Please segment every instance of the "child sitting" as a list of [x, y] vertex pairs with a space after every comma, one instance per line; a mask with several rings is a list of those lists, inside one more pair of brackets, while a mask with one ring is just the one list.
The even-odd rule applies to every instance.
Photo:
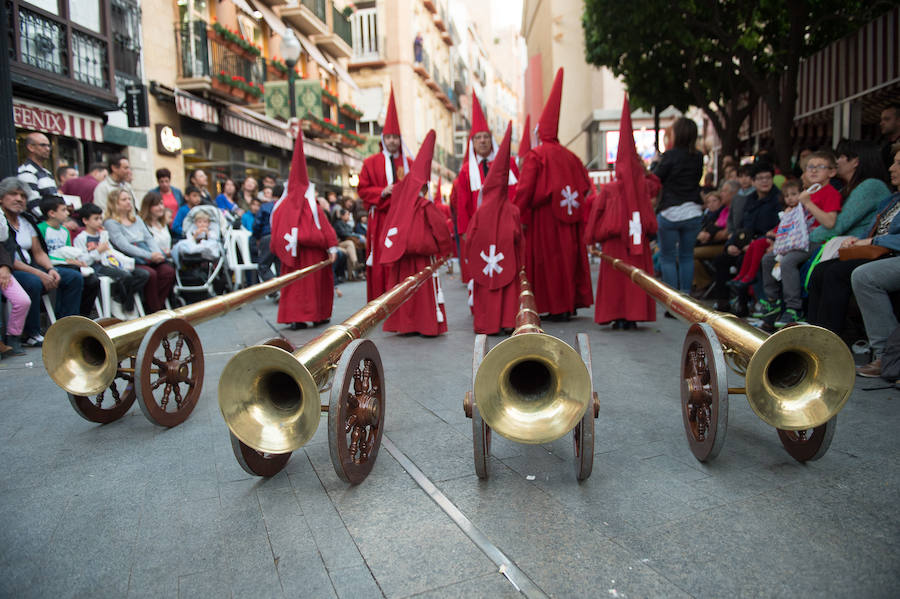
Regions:
[[6, 346], [0, 342], [0, 353], [3, 357], [25, 355], [22, 345], [21, 335], [23, 331], [26, 318], [31, 305], [31, 300], [26, 292], [12, 274], [13, 267], [12, 248], [9, 243], [10, 238], [8, 224], [4, 214], [0, 210], [0, 292], [7, 300], [10, 306], [9, 315], [6, 321]]
[[121, 305], [124, 312], [129, 313], [134, 310], [134, 295], [142, 291], [149, 278], [149, 273], [141, 269], [135, 269], [135, 260], [110, 247], [108, 232], [102, 229], [103, 211], [98, 205], [86, 204], [79, 211], [85, 229], [74, 239], [74, 246], [80, 253], [81, 259], [87, 264], [91, 265], [98, 275], [108, 277], [113, 281], [111, 288], [112, 298]]
[[[803, 285], [800, 270], [810, 257], [816, 254], [821, 244], [811, 242], [804, 248], [792, 248], [785, 252], [779, 252], [781, 280], [776, 279], [772, 273], [776, 260], [776, 255], [768, 255], [763, 258], [762, 265], [763, 281], [767, 298], [761, 304], [760, 317], [771, 321], [777, 317], [773, 325], [778, 329], [789, 323], [803, 321], [802, 304]], [[797, 199], [802, 205], [807, 217], [807, 227], [810, 232], [820, 225], [830, 228], [834, 226], [842, 202], [841, 193], [830, 184], [830, 179], [836, 172], [836, 160], [830, 151], [813, 152], [808, 159], [806, 167], [806, 179], [811, 185], [808, 189], [798, 194]]]
[[187, 255], [210, 261], [218, 260], [220, 255], [218, 215], [217, 209], [207, 206], [197, 206], [188, 213], [183, 222], [184, 239], [175, 244], [172, 250], [172, 256], [178, 266], [183, 258]]
[[58, 196], [52, 196], [41, 200], [40, 209], [46, 220], [38, 223], [38, 229], [47, 247], [48, 256], [53, 265], [80, 271], [84, 279], [83, 284], [80, 309], [80, 314], [84, 316], [90, 316], [94, 302], [99, 292], [99, 278], [83, 259], [79, 252], [72, 246], [69, 230], [62, 225], [70, 218], [68, 208], [64, 200]]

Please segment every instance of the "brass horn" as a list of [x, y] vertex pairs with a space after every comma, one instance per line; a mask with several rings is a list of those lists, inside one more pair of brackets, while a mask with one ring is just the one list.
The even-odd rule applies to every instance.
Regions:
[[[412, 296], [423, 283], [431, 278], [446, 258], [440, 258], [416, 274], [410, 276], [387, 292], [369, 303], [340, 324], [328, 327], [323, 333], [292, 353], [273, 346], [261, 345], [248, 348], [233, 356], [224, 369], [218, 387], [219, 406], [228, 427], [234, 436], [251, 449], [262, 454], [287, 454], [305, 445], [317, 430], [321, 411], [329, 411], [329, 420], [333, 417], [327, 406], [322, 406], [319, 399], [320, 389], [326, 386], [330, 375], [347, 347], [385, 319]], [[355, 423], [376, 422], [383, 418], [378, 402], [372, 402], [367, 395], [358, 400], [354, 399]], [[335, 442], [330, 439], [334, 459]], [[344, 431], [344, 421], [338, 427]], [[362, 439], [362, 443], [375, 441]], [[367, 373], [371, 376], [381, 373]]]
[[801, 431], [821, 426], [832, 419], [842, 408], [850, 396], [855, 380], [854, 364], [850, 351], [837, 335], [821, 327], [806, 325], [788, 327], [769, 335], [732, 315], [710, 310], [686, 295], [676, 291], [638, 268], [602, 253], [601, 258], [623, 273], [678, 318], [689, 323], [705, 323], [712, 328], [736, 371], [745, 377], [745, 389], [728, 389], [729, 393], [744, 392], [752, 409], [764, 422], [784, 431]]
[[581, 420], [592, 400], [591, 376], [581, 355], [564, 341], [543, 332], [530, 284], [523, 269], [519, 274], [520, 292], [516, 326], [512, 335], [491, 349], [478, 367], [474, 382], [474, 395], [478, 410], [487, 425], [505, 438], [525, 444], [539, 444], [554, 441], [572, 430]]
[[104, 327], [90, 319], [79, 316], [70, 316], [58, 320], [47, 331], [42, 350], [43, 361], [49, 375], [56, 384], [69, 393], [84, 396], [97, 394], [108, 388], [116, 376], [119, 362], [137, 352], [147, 332], [157, 324], [172, 319], [182, 319], [193, 325], [221, 316], [235, 308], [275, 291], [322, 268], [330, 267], [329, 260], [321, 262], [256, 285], [173, 310], [165, 309], [140, 318]]

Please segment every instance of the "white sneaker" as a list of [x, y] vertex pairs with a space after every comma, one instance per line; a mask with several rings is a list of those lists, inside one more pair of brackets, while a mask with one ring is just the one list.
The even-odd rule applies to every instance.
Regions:
[[41, 347], [44, 340], [44, 338], [42, 335], [38, 334], [39, 335], [30, 336], [29, 338], [22, 342], [22, 345], [28, 347]]

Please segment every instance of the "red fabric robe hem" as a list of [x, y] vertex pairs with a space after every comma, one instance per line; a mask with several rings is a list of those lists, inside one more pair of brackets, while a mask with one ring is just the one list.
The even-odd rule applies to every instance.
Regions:
[[[293, 283], [282, 289], [279, 302], [277, 321], [286, 324], [297, 322], [315, 322], [331, 318], [334, 298], [334, 280], [332, 268], [326, 267]], [[303, 268], [317, 263], [328, 258], [327, 250], [300, 246], [298, 256]], [[298, 270], [282, 264], [281, 273], [283, 275]]]

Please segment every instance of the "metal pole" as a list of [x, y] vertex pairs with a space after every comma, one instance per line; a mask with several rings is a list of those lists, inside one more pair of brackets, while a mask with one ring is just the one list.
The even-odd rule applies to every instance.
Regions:
[[5, 12], [0, 17], [0, 176], [4, 177], [16, 175], [17, 169], [17, 155], [15, 129], [13, 114], [12, 89], [10, 69], [8, 27], [10, 15]]
[[289, 85], [289, 104], [290, 116], [292, 119], [296, 117], [295, 81], [295, 72], [294, 70], [296, 62], [292, 63], [288, 63], [289, 69], [289, 77], [288, 81]]

